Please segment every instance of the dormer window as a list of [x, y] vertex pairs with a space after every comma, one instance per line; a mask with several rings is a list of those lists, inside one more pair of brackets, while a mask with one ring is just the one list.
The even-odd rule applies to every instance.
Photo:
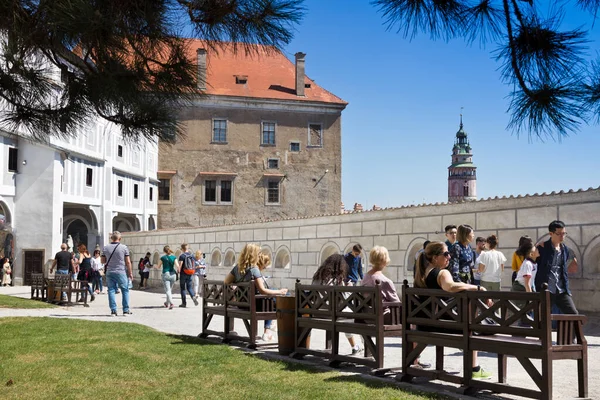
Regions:
[[311, 83], [305, 83], [305, 88], [311, 88]]
[[235, 76], [236, 80], [236, 84], [246, 84], [247, 82], [247, 76], [243, 75], [237, 75]]

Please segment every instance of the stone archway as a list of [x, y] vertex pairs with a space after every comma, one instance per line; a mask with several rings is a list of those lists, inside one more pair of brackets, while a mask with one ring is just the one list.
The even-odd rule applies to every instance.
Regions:
[[[88, 239], [89, 227], [87, 223], [81, 219], [77, 218], [70, 222], [67, 226], [66, 230], [67, 240], [70, 235], [72, 242], [72, 248], [69, 250], [73, 251], [77, 248], [79, 244], [83, 244], [88, 248]], [[68, 244], [71, 245], [71, 243]]]
[[320, 252], [320, 257], [318, 261], [318, 265], [322, 265], [325, 260], [330, 256], [334, 254], [339, 254], [341, 253], [340, 249], [336, 243], [332, 242], [327, 242], [322, 248]]
[[275, 268], [280, 268], [289, 269], [291, 266], [291, 256], [290, 252], [288, 248], [284, 246], [283, 246], [278, 249], [278, 250], [275, 257], [275, 260], [273, 264]]

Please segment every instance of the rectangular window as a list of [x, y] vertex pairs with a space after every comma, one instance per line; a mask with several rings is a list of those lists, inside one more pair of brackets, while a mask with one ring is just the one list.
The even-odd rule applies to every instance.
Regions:
[[171, 180], [167, 178], [162, 178], [164, 179], [159, 179], [158, 190], [158, 200], [161, 201], [170, 201], [170, 194]]
[[212, 141], [215, 143], [227, 143], [227, 120], [219, 119], [213, 119], [213, 137]]
[[214, 180], [206, 180], [205, 183], [205, 194], [204, 201], [207, 202], [216, 202], [216, 183], [218, 183]]
[[18, 160], [18, 150], [17, 148], [9, 147], [8, 152], [8, 171], [15, 172], [17, 172]]
[[280, 192], [279, 181], [270, 181], [272, 180], [268, 181], [267, 194], [267, 203], [272, 204], [278, 204], [280, 201]]
[[225, 202], [230, 203], [232, 200], [232, 182], [230, 181], [220, 181], [220, 202]]
[[277, 159], [269, 158], [267, 161], [267, 168], [270, 169], [278, 169], [279, 167], [279, 159]]
[[123, 156], [123, 147], [122, 145], [118, 145], [117, 150], [117, 156], [122, 158]]
[[300, 142], [290, 142], [290, 151], [293, 152], [299, 152], [300, 150]]
[[134, 199], [138, 199], [139, 195], [139, 188], [138, 184], [134, 184], [133, 190], [134, 194], [133, 192]]
[[276, 124], [273, 122], [262, 122], [262, 133], [261, 144], [264, 145], [275, 145], [275, 134]]
[[153, 200], [153, 189], [151, 186], [149, 189], [149, 201], [152, 202]]
[[323, 147], [322, 126], [321, 124], [309, 124], [308, 131], [309, 129], [308, 146], [315, 147]]
[[123, 182], [122, 180], [118, 180], [117, 196], [122, 197], [123, 195]]
[[93, 172], [92, 168], [87, 168], [86, 171], [86, 186], [91, 187], [93, 182]]

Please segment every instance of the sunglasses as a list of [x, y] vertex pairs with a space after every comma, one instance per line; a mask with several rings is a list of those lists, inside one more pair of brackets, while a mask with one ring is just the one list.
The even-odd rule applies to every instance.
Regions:
[[444, 255], [442, 256], [446, 257], [450, 256], [450, 252], [448, 251], [445, 252], [441, 254], [437, 254], [440, 255]]

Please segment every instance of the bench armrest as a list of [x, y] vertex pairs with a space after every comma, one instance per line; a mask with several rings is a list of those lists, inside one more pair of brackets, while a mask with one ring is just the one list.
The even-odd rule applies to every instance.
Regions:
[[552, 321], [580, 321], [584, 324], [588, 322], [588, 320], [587, 316], [583, 315], [575, 315], [555, 314], [551, 314], [551, 317], [550, 315]]
[[382, 308], [384, 311], [387, 307], [390, 311], [390, 315], [389, 319], [390, 325], [402, 325], [402, 302], [382, 302]]

